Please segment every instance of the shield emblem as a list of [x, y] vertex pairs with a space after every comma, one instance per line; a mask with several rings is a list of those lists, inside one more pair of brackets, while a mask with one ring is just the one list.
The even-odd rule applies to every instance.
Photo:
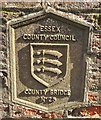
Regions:
[[54, 86], [52, 85], [56, 84], [65, 79], [68, 73], [68, 61], [69, 45], [67, 44], [58, 44], [42, 43], [30, 43], [31, 59], [31, 73], [33, 77], [33, 78], [42, 84], [47, 87]]

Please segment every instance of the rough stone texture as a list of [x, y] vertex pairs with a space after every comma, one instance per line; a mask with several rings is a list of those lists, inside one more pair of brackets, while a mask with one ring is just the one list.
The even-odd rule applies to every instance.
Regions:
[[[96, 3], [98, 2], [92, 3], [70, 3], [65, 3], [59, 2], [61, 3], [49, 3], [49, 5], [59, 10], [67, 12], [71, 12], [77, 15], [83, 19], [85, 19], [90, 22], [94, 25], [94, 33], [93, 40], [91, 48], [92, 48], [92, 52], [88, 54], [88, 63], [90, 63], [88, 69], [88, 74], [89, 78], [87, 82], [87, 86], [86, 87], [88, 95], [87, 100], [89, 105], [93, 104], [95, 106], [101, 106], [101, 15], [99, 15], [99, 12], [101, 12], [101, 3]], [[24, 15], [29, 13], [38, 11], [44, 8], [45, 6], [45, 4], [41, 3], [23, 3], [25, 2], [19, 3], [8, 3], [6, 2], [2, 4], [2, 16], [0, 16], [2, 23], [0, 26], [0, 29], [2, 29], [2, 31], [0, 31], [0, 80], [2, 83], [2, 88], [0, 88], [3, 93], [2, 98], [0, 98], [0, 110], [2, 110], [1, 115], [3, 117], [10, 117], [8, 116], [15, 117], [25, 116], [28, 117], [40, 117], [40, 113], [38, 113], [40, 111], [36, 111], [37, 113], [38, 115], [36, 116], [31, 114], [31, 110], [32, 111], [36, 112], [27, 108], [22, 107], [18, 105], [10, 103], [9, 100], [8, 94], [9, 88], [7, 76], [7, 49], [8, 45], [7, 47], [6, 33], [6, 25], [7, 21]], [[78, 109], [79, 105], [78, 105], [74, 107], [70, 107], [73, 109], [77, 107]], [[99, 108], [99, 112], [100, 110], [101, 108]], [[93, 87], [90, 86], [94, 85], [93, 86]], [[86, 108], [88, 107], [87, 105]], [[89, 15], [88, 13], [89, 11]]]

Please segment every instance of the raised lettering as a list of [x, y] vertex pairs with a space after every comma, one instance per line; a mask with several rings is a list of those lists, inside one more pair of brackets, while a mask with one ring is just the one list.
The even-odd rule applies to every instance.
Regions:
[[44, 31], [44, 26], [40, 26], [40, 31]]

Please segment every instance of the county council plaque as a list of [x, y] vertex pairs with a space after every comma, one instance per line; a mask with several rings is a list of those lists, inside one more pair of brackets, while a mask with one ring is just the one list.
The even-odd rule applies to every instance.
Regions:
[[80, 21], [80, 22], [77, 21], [64, 14], [59, 11], [55, 11], [51, 10], [41, 11], [23, 16], [23, 17], [12, 20], [8, 22], [8, 28], [9, 52], [9, 71], [10, 87], [11, 91], [10, 94], [10, 98], [12, 102], [33, 108], [45, 111], [59, 110], [65, 107], [69, 107], [75, 100], [76, 103], [80, 102], [84, 102], [84, 95], [86, 67], [85, 55], [89, 49], [89, 43], [90, 39], [89, 35], [90, 25], [84, 23]]

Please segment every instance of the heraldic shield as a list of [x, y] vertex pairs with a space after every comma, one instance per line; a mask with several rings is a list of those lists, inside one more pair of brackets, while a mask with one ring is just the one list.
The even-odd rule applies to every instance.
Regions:
[[53, 86], [53, 85], [58, 83], [58, 82], [63, 80], [67, 78], [66, 77], [68, 73], [68, 61], [69, 45], [67, 44], [58, 44], [42, 43], [30, 43], [31, 59], [31, 73], [34, 79], [36, 80], [42, 84], [47, 87]]

